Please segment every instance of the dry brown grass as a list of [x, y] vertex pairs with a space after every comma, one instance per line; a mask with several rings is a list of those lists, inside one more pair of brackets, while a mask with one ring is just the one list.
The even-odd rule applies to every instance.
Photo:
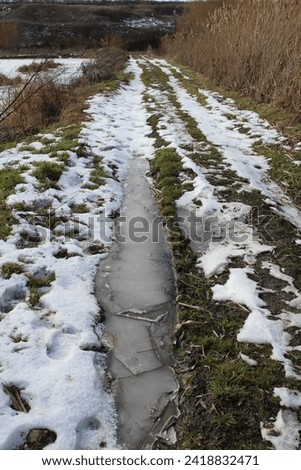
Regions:
[[18, 77], [11, 78], [1, 73], [0, 74], [0, 86], [15, 86], [21, 83], [22, 81], [21, 77], [18, 76]]
[[[10, 93], [7, 103], [3, 104], [8, 108], [7, 115], [1, 126], [2, 134], [2, 139], [11, 139], [30, 131], [34, 131], [43, 126], [45, 126], [59, 118], [61, 112], [65, 102], [68, 98], [67, 91], [61, 86], [46, 78], [44, 79], [38, 77], [28, 86], [21, 92], [23, 85], [15, 87], [14, 91]], [[13, 105], [8, 107], [13, 100]]]
[[296, 121], [301, 121], [301, 9], [299, 0], [225, 0], [223, 4], [220, 0], [211, 0], [206, 3], [197, 3], [189, 5], [180, 21], [176, 35], [172, 38], [165, 38], [163, 45], [163, 51], [185, 64], [191, 66], [212, 80], [230, 90], [236, 90], [259, 101], [270, 103], [284, 108], [293, 113]]
[[114, 46], [110, 46], [103, 49], [98, 50], [94, 57], [92, 57], [92, 62], [88, 64], [83, 66], [83, 76], [80, 80], [80, 84], [87, 83], [96, 83], [102, 80], [108, 80], [115, 76], [123, 67], [125, 59], [125, 52], [121, 49]]
[[23, 65], [18, 68], [18, 72], [23, 73], [30, 74], [42, 71], [44, 72], [52, 69], [56, 69], [60, 64], [51, 59], [48, 60], [43, 62], [37, 62], [33, 61], [32, 63], [27, 65]]

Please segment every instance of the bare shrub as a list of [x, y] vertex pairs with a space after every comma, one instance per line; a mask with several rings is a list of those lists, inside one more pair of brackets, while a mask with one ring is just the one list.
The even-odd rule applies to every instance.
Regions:
[[45, 126], [59, 117], [63, 106], [67, 98], [67, 92], [65, 88], [46, 78], [38, 77], [23, 90], [24, 87], [16, 87], [10, 94], [6, 101], [2, 105], [7, 111], [2, 114], [1, 140], [7, 139], [11, 139], [17, 136], [36, 130], [41, 126]]
[[227, 0], [223, 2], [211, 0], [207, 3], [196, 3], [188, 6], [179, 24], [177, 34], [172, 38], [165, 38], [163, 44], [163, 50], [184, 63], [191, 66], [219, 84], [231, 90], [237, 90], [259, 101], [275, 104], [293, 113], [295, 120], [301, 120], [301, 12], [299, 0]]
[[125, 53], [122, 49], [113, 46], [100, 49], [97, 51], [93, 60], [88, 64], [82, 64], [83, 79], [80, 79], [81, 82], [95, 83], [104, 80], [108, 80], [115, 76], [117, 72], [123, 68], [126, 57]]
[[66, 85], [57, 83], [55, 78], [44, 72], [46, 64], [52, 60], [47, 59], [39, 64], [39, 68], [34, 68], [34, 72], [28, 80], [20, 85], [9, 89], [6, 99], [1, 103], [0, 116], [0, 141], [11, 140], [23, 135], [34, 131], [55, 121], [69, 123], [83, 119], [83, 110], [85, 106], [85, 100], [91, 95], [91, 85], [97, 83], [115, 78], [119, 71], [123, 69], [127, 56], [125, 52], [115, 46], [95, 51], [94, 58], [89, 65], [83, 65], [83, 76]]

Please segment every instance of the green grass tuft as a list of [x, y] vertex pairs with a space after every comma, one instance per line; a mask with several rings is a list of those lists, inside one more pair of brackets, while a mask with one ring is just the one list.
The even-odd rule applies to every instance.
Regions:
[[57, 184], [64, 170], [64, 166], [60, 164], [56, 163], [48, 162], [38, 162], [34, 163], [35, 169], [32, 174], [39, 182], [39, 188], [44, 191], [51, 188], [57, 188]]
[[30, 306], [33, 307], [37, 306], [39, 304], [41, 296], [45, 293], [44, 289], [51, 286], [56, 278], [54, 271], [40, 277], [37, 275], [32, 274], [28, 274], [27, 276], [29, 291], [29, 297], [28, 301]]
[[94, 167], [91, 173], [90, 178], [90, 182], [98, 186], [102, 186], [105, 182], [105, 178], [109, 177], [108, 176], [102, 165], [102, 158], [95, 155], [93, 158], [93, 165]]
[[1, 273], [2, 277], [6, 279], [10, 279], [13, 274], [22, 274], [24, 271], [24, 269], [22, 265], [18, 263], [8, 262], [4, 264], [1, 269]]

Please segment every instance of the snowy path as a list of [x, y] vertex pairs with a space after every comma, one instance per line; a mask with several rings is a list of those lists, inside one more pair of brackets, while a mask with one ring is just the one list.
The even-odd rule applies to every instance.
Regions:
[[[175, 320], [175, 309], [172, 303], [175, 290], [171, 264], [158, 211], [154, 201], [155, 197], [145, 176], [149, 168], [147, 160], [154, 154], [153, 139], [149, 137], [151, 129], [147, 122], [147, 115], [143, 101], [144, 87], [140, 78], [141, 70], [135, 65], [136, 78], [124, 96], [113, 100], [112, 106], [107, 110], [100, 109], [101, 120], [109, 125], [111, 149], [106, 151], [108, 139], [99, 139], [98, 151], [103, 157], [108, 151], [116, 155], [120, 154], [120, 159], [129, 159], [128, 171], [124, 181], [124, 197], [120, 216], [116, 221], [116, 241], [113, 245], [105, 262], [100, 264], [100, 269], [96, 281], [96, 294], [105, 315], [105, 335], [111, 348], [111, 353], [108, 365], [114, 382], [119, 418], [119, 441], [121, 446], [129, 449], [150, 448], [156, 440], [156, 436], [163, 433], [165, 425], [172, 417], [177, 415], [177, 408], [174, 402], [178, 386], [171, 368], [172, 337]], [[102, 122], [100, 128], [104, 129]]]
[[[173, 326], [173, 280], [168, 253], [149, 180], [145, 175], [156, 150], [148, 117], [156, 115], [158, 136], [181, 157], [183, 194], [176, 202], [179, 220], [196, 254], [200, 276], [210, 280], [211, 295], [221, 307], [227, 302], [239, 305], [245, 313], [245, 324], [237, 334], [237, 342], [270, 345], [272, 359], [279, 362], [292, 387], [274, 387], [274, 396], [279, 398], [279, 412], [270, 426], [260, 423], [263, 437], [279, 449], [294, 449], [299, 447], [300, 366], [293, 361], [300, 354], [301, 296], [293, 276], [285, 271], [285, 257], [277, 257], [273, 242], [264, 240], [258, 226], [251, 218], [254, 193], [267, 212], [282, 219], [292, 234], [294, 246], [300, 246], [301, 212], [275, 183], [267, 177], [269, 162], [253, 150], [253, 143], [260, 139], [264, 144], [281, 143], [283, 139], [254, 113], [238, 110], [232, 101], [205, 90], [199, 90], [203, 98], [203, 103], [184, 85], [187, 78], [176, 68], [158, 59], [130, 59], [129, 70], [134, 78], [112, 95], [98, 95], [90, 99], [87, 105], [88, 122], [83, 125], [78, 146], [69, 150], [56, 150], [70, 129], [61, 129], [52, 134], [37, 136], [35, 142], [4, 151], [0, 155], [0, 170], [19, 169], [22, 179], [6, 201], [14, 217], [12, 234], [0, 241], [1, 265], [0, 298], [0, 449], [26, 448], [33, 430], [46, 434], [44, 449], [90, 449], [126, 447], [150, 447], [178, 410], [168, 408], [178, 388], [171, 366], [171, 333]], [[41, 180], [41, 161], [48, 171], [55, 170], [56, 180], [46, 182]], [[202, 221], [199, 236], [195, 236], [190, 215]], [[251, 367], [257, 367], [253, 357], [241, 354], [239, 358]], [[114, 382], [113, 391], [107, 391], [107, 363]], [[147, 86], [142, 83], [142, 70], [149, 70], [152, 80]], [[191, 130], [193, 123], [205, 137], [199, 140]], [[107, 317], [105, 330], [96, 295]], [[162, 243], [154, 243], [149, 237], [158, 234]], [[174, 441], [173, 427], [164, 437]], [[148, 240], [140, 244], [141, 237], [146, 233]], [[156, 74], [158, 70], [164, 79], [161, 83]], [[97, 286], [95, 295], [95, 278], [98, 267]]]

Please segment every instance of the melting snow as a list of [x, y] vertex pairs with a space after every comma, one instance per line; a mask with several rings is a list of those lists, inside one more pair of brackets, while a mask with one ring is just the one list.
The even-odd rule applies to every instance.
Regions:
[[[243, 269], [230, 269], [230, 275], [228, 281], [223, 285], [216, 284], [212, 289], [213, 293], [213, 300], [225, 301], [229, 300], [239, 304], [245, 305], [247, 307], [251, 310], [260, 308], [265, 306], [265, 303], [260, 299], [258, 290], [257, 283], [250, 279], [247, 274], [251, 270]], [[237, 288], [239, 285], [239, 289]]]
[[[58, 64], [58, 67], [53, 69], [49, 69], [46, 73], [58, 78], [61, 83], [66, 83], [71, 80], [81, 75], [81, 64], [90, 62], [90, 59], [78, 58], [57, 58], [53, 61]], [[22, 73], [18, 71], [19, 68], [26, 65], [27, 66], [33, 63], [33, 62], [38, 64], [42, 62], [42, 60], [37, 60], [33, 58], [27, 58], [25, 59], [20, 58], [16, 59], [1, 59], [0, 68], [0, 72], [9, 78], [14, 78], [18, 76], [25, 77], [29, 75], [26, 73]]]
[[[142, 142], [149, 130], [147, 126], [143, 127], [147, 115], [142, 104], [143, 85], [139, 76], [140, 70], [135, 61], [131, 60], [128, 70], [136, 75], [130, 84], [122, 87], [112, 96], [97, 95], [90, 99], [86, 112], [90, 118], [81, 131], [80, 140], [87, 150], [87, 155], [79, 157], [74, 150], [68, 152], [69, 160], [59, 181], [57, 189], [52, 188], [40, 193], [36, 190], [37, 181], [32, 172], [32, 163], [39, 161], [56, 161], [47, 154], [33, 154], [28, 150], [22, 150], [22, 144], [0, 154], [0, 168], [25, 163], [30, 168], [23, 171], [25, 182], [17, 186], [15, 193], [6, 201], [12, 206], [18, 203], [29, 204], [33, 208], [51, 207], [53, 216], [67, 218], [68, 222], [61, 222], [55, 230], [40, 225], [38, 214], [33, 225], [29, 225], [28, 218], [31, 212], [13, 211], [18, 222], [14, 227], [12, 235], [5, 241], [0, 240], [1, 268], [5, 263], [18, 262], [25, 273], [13, 274], [10, 279], [0, 278], [0, 304], [1, 310], [0, 333], [0, 380], [8, 386], [17, 386], [31, 410], [27, 413], [12, 409], [9, 398], [0, 387], [0, 449], [12, 449], [21, 445], [29, 431], [34, 428], [48, 428], [56, 433], [58, 439], [46, 449], [97, 449], [100, 445], [107, 448], [116, 448], [116, 415], [113, 397], [105, 388], [105, 355], [98, 351], [102, 341], [102, 325], [98, 323], [99, 308], [94, 295], [94, 280], [98, 263], [105, 256], [88, 254], [89, 246], [96, 242], [105, 246], [111, 243], [113, 222], [108, 216], [120, 208], [122, 197], [122, 182], [127, 170], [127, 163]], [[55, 272], [55, 280], [42, 293], [40, 305], [34, 308], [28, 302], [30, 294], [26, 275], [41, 277]], [[88, 185], [94, 156], [101, 156], [103, 165], [109, 176], [100, 187]], [[31, 236], [43, 235], [37, 246], [24, 245], [24, 231]], [[74, 215], [71, 210], [78, 204], [87, 205], [87, 212]], [[42, 136], [52, 142], [60, 139], [59, 133]], [[30, 147], [36, 152], [43, 148], [38, 140]], [[139, 136], [135, 135], [137, 122], [140, 126]]]
[[301, 427], [296, 412], [291, 411], [289, 410], [283, 409], [278, 412], [277, 417], [275, 422], [267, 427], [263, 424], [261, 424], [261, 430], [263, 438], [271, 442], [277, 450], [290, 450], [299, 448], [299, 434]]
[[124, 20], [124, 25], [127, 27], [135, 29], [155, 28], [159, 27], [163, 29], [172, 29], [174, 28], [174, 24], [175, 23], [170, 20], [164, 20], [156, 18], [148, 17], [144, 17], [146, 18], [132, 19], [128, 19]]

